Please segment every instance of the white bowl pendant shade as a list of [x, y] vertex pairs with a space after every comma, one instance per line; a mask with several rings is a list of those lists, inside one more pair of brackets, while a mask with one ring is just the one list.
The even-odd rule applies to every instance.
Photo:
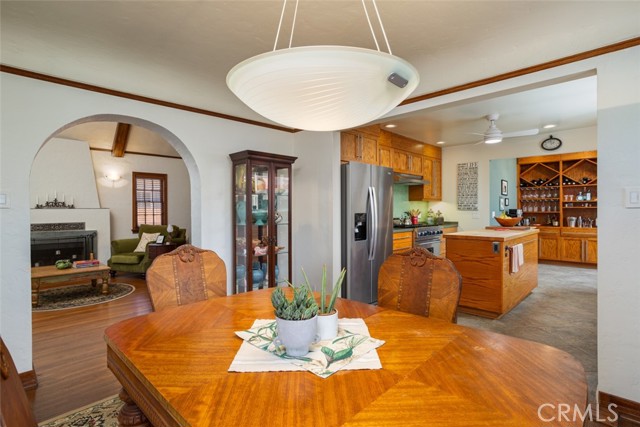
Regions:
[[[363, 48], [336, 46], [306, 46], [277, 50], [252, 57], [236, 65], [227, 75], [227, 85], [238, 98], [259, 114], [275, 122], [292, 128], [315, 131], [327, 131], [351, 128], [370, 122], [388, 112], [409, 96], [419, 83], [419, 75], [414, 67], [402, 59], [387, 53]], [[387, 80], [394, 73], [409, 81], [404, 88], [399, 87]]]

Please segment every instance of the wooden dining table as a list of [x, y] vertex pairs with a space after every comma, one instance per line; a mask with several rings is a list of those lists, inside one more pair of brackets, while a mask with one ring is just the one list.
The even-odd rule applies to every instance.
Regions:
[[372, 337], [386, 341], [377, 351], [383, 369], [367, 370], [341, 370], [325, 379], [306, 371], [272, 372], [228, 372], [229, 367], [243, 341], [233, 332], [250, 328], [255, 319], [274, 319], [270, 299], [271, 288], [191, 304], [133, 318], [112, 325], [105, 332], [108, 365], [123, 387], [120, 397], [126, 402], [119, 415], [120, 426], [271, 426], [466, 426], [580, 426], [580, 417], [568, 421], [558, 416], [559, 404], [584, 411], [587, 403], [587, 387], [584, 369], [576, 359], [564, 351], [538, 343], [343, 299], [336, 302], [341, 318], [363, 318]]

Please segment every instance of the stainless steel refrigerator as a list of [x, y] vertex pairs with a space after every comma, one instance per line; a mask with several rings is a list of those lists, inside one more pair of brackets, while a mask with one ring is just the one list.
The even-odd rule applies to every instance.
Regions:
[[341, 165], [342, 243], [342, 265], [347, 271], [342, 290], [342, 297], [372, 304], [377, 301], [377, 285], [379, 269], [386, 258], [392, 254], [393, 225], [392, 221], [393, 207], [393, 171], [389, 168], [355, 162]]

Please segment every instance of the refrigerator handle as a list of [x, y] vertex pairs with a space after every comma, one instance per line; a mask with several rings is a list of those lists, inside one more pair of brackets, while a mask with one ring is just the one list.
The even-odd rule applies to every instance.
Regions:
[[369, 209], [371, 213], [371, 217], [370, 221], [368, 221], [370, 229], [369, 235], [370, 239], [368, 259], [370, 261], [374, 260], [377, 248], [378, 232], [378, 222], [377, 199], [376, 193], [374, 187], [369, 187], [368, 191], [370, 196], [368, 197], [369, 203]]

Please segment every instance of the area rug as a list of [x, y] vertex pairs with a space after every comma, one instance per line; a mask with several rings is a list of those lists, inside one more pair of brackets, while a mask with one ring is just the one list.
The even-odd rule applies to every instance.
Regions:
[[39, 292], [40, 297], [38, 306], [33, 308], [33, 311], [47, 311], [60, 310], [92, 305], [103, 303], [124, 297], [130, 294], [135, 290], [134, 286], [124, 283], [111, 283], [109, 286], [109, 293], [104, 296], [101, 292], [101, 287], [99, 284], [95, 287], [90, 284], [73, 285], [43, 290]]
[[124, 402], [116, 395], [75, 410], [38, 424], [39, 427], [118, 427], [117, 415]]

